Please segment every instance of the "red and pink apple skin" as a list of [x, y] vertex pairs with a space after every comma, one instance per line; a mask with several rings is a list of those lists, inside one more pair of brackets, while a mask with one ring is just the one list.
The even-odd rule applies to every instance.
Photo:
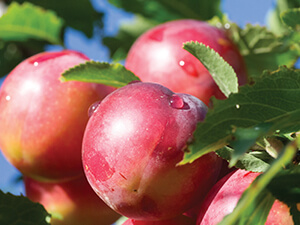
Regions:
[[[214, 186], [208, 194], [202, 205], [200, 209], [198, 218], [197, 225], [215, 225], [219, 223], [225, 216], [231, 213], [234, 209], [242, 194], [249, 186], [252, 182], [260, 173], [256, 173], [243, 170], [238, 170], [234, 171], [227, 175], [217, 183]], [[271, 209], [265, 224], [268, 225], [294, 225], [293, 220], [290, 214], [288, 206], [276, 199]]]
[[51, 214], [51, 225], [95, 225], [99, 224], [104, 225], [109, 225], [116, 221], [120, 216], [120, 215], [107, 206], [94, 192], [87, 181], [85, 176], [82, 177], [68, 181], [59, 183], [50, 183], [37, 181], [27, 177], [24, 178], [25, 189], [27, 197], [34, 202], [37, 202], [43, 205], [47, 211]]
[[86, 175], [92, 187], [101, 198], [116, 211], [127, 217], [138, 220], [159, 220], [171, 218], [181, 214], [203, 198], [217, 179], [222, 161], [216, 154], [212, 153], [203, 156], [192, 163], [179, 166], [176, 165], [183, 159], [185, 149], [192, 136], [198, 122], [204, 119], [207, 109], [204, 103], [194, 96], [174, 93], [162, 85], [151, 83], [136, 82], [128, 85], [117, 90], [106, 97], [91, 116], [86, 129], [83, 142], [83, 164]]
[[88, 120], [88, 109], [91, 104], [103, 98], [114, 89], [110, 87], [96, 84], [71, 81], [62, 83], [59, 79], [63, 71], [78, 64], [83, 63], [89, 59], [86, 56], [78, 52], [68, 50], [57, 52], [46, 52], [38, 54], [27, 59], [22, 62], [8, 75], [0, 89], [0, 148], [7, 159], [18, 169], [24, 174], [39, 180], [61, 180], [82, 175], [81, 146], [85, 127]]
[[191, 94], [202, 100], [205, 104], [209, 105], [209, 99], [213, 96], [219, 99], [224, 99], [225, 97], [221, 92], [206, 68], [200, 62], [197, 58], [182, 48], [184, 42], [191, 41], [195, 41], [205, 44], [220, 54], [234, 69], [238, 77], [238, 81], [240, 85], [247, 83], [247, 72], [244, 60], [235, 44], [228, 37], [225, 30], [214, 27], [203, 21], [185, 19], [167, 22], [157, 26], [149, 30], [140, 36], [134, 43], [129, 52], [125, 63], [125, 67], [137, 75], [142, 81], [149, 82], [157, 82], [167, 87], [175, 92]]
[[132, 219], [128, 219], [121, 225], [195, 225], [195, 221], [192, 219], [186, 216], [180, 215], [180, 216], [173, 218], [165, 220], [159, 221], [141, 221]]

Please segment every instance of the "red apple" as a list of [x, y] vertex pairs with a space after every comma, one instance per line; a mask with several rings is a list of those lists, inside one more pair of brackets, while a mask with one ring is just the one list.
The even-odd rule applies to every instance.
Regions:
[[78, 82], [72, 81], [63, 83], [58, 80], [63, 71], [80, 63], [83, 63], [89, 59], [81, 53], [66, 50], [59, 52], [47, 52], [38, 54], [29, 58], [22, 62], [8, 75], [0, 89], [0, 148], [8, 160], [25, 175], [41, 180], [61, 180], [82, 175], [81, 151], [81, 147], [84, 130], [88, 119], [88, 109], [91, 104], [107, 95], [113, 89], [110, 87], [89, 83]]
[[[197, 225], [215, 225], [219, 223], [226, 215], [231, 213], [234, 209], [236, 205], [242, 194], [246, 189], [252, 182], [260, 173], [256, 173], [243, 170], [237, 170], [232, 172], [219, 181], [211, 190], [204, 201], [200, 210], [199, 211], [199, 215]], [[290, 225], [294, 224], [287, 205], [281, 202], [276, 199], [271, 209], [265, 224], [268, 225]]]
[[180, 216], [166, 220], [158, 221], [140, 221], [132, 219], [128, 219], [122, 224], [125, 225], [195, 225], [195, 221], [188, 217], [182, 215]]
[[127, 217], [138, 220], [160, 220], [174, 217], [181, 214], [203, 198], [217, 179], [222, 162], [218, 156], [214, 153], [207, 154], [192, 163], [180, 166], [176, 165], [182, 160], [188, 141], [192, 140], [192, 135], [198, 122], [204, 119], [207, 108], [198, 98], [185, 94], [176, 94], [160, 84], [137, 82], [128, 85], [117, 90], [109, 95], [103, 100], [89, 120], [85, 133], [83, 143], [83, 166], [89, 182], [98, 195], [115, 210]]
[[87, 181], [85, 176], [70, 181], [58, 183], [50, 183], [40, 182], [27, 177], [24, 180], [25, 188], [27, 197], [34, 202], [37, 202], [43, 205], [47, 211], [51, 214], [51, 225], [93, 225], [98, 224], [105, 225], [109, 225], [116, 221], [120, 216], [103, 202], [94, 192]]
[[145, 33], [138, 38], [129, 51], [125, 64], [126, 68], [135, 73], [143, 81], [160, 83], [175, 92], [186, 93], [196, 96], [208, 105], [212, 95], [219, 99], [224, 99], [225, 97], [221, 92], [206, 68], [200, 62], [197, 58], [182, 48], [184, 42], [191, 41], [195, 41], [205, 44], [220, 54], [233, 68], [237, 74], [240, 85], [247, 83], [247, 74], [244, 61], [238, 49], [226, 34], [225, 30], [214, 27], [205, 22], [194, 20], [186, 19], [173, 21], [158, 25]]

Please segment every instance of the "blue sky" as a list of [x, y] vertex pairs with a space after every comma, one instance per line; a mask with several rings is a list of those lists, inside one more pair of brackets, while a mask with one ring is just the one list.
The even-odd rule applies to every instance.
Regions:
[[[227, 13], [228, 17], [233, 21], [242, 26], [248, 23], [264, 25], [267, 13], [272, 7], [274, 0], [223, 0], [222, 5], [223, 11]], [[80, 51], [84, 53], [92, 59], [102, 61], [109, 61], [108, 50], [105, 46], [101, 45], [101, 41], [100, 37], [95, 37], [88, 39], [81, 33], [72, 29], [68, 29], [66, 36], [66, 44], [67, 48]], [[132, 15], [114, 7], [108, 4], [106, 0], [92, 0], [93, 5], [97, 10], [106, 12], [105, 17], [105, 24], [104, 31], [106, 35], [114, 35], [117, 31], [119, 24], [125, 21], [130, 21], [133, 17]], [[6, 161], [0, 152], [0, 189], [6, 192], [8, 191], [15, 194], [25, 193], [21, 182], [16, 182], [16, 181], [20, 175], [17, 170]], [[49, 47], [49, 49], [55, 49], [58, 47]], [[0, 79], [0, 86], [2, 81], [4, 79]]]

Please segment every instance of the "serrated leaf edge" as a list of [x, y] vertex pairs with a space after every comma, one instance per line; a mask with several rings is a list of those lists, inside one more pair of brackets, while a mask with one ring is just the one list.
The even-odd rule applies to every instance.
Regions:
[[[237, 76], [234, 70], [230, 64], [224, 60], [222, 56], [217, 52], [213, 49], [206, 45], [197, 41], [188, 41], [190, 42], [186, 42], [183, 44], [183, 48], [200, 60], [200, 61], [209, 72], [216, 83], [225, 96], [227, 97], [232, 93], [237, 93], [238, 91], [238, 83]], [[229, 71], [228, 72], [235, 75], [235, 84], [234, 89], [230, 90], [228, 86], [224, 83], [222, 79], [217, 79], [219, 78], [217, 75], [215, 70], [208, 64], [197, 57], [195, 52], [191, 46], [189, 45], [194, 45], [203, 47], [202, 46], [206, 48], [206, 53], [209, 53], [210, 55], [215, 54], [218, 59], [223, 63], [222, 69], [225, 65], [225, 68], [223, 70]]]

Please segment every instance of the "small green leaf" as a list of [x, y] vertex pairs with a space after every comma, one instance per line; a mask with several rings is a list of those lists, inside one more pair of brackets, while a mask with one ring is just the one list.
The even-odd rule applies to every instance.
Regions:
[[23, 196], [15, 196], [9, 193], [3, 193], [0, 189], [0, 224], [15, 224], [38, 225], [49, 225], [48, 221], [50, 220], [50, 214], [47, 213], [43, 206], [37, 203], [33, 203], [27, 198]]
[[284, 35], [289, 31], [288, 27], [284, 23], [282, 19], [282, 13], [283, 13], [290, 9], [295, 8], [299, 8], [300, 6], [300, 1], [298, 0], [278, 0], [273, 2], [275, 2], [276, 3], [275, 7], [274, 7], [269, 11], [266, 20], [267, 18], [267, 24], [271, 31], [279, 35]]
[[228, 97], [232, 93], [238, 93], [238, 86], [237, 77], [233, 69], [217, 52], [201, 43], [195, 42], [186, 42], [183, 48], [188, 51], [201, 61], [201, 62], [208, 70], [218, 86], [223, 93]]
[[[296, 132], [300, 130], [299, 110], [300, 108], [300, 70], [290, 70], [283, 67], [272, 73], [265, 73], [254, 85], [241, 87], [239, 93], [230, 95], [229, 99], [223, 100], [218, 100], [214, 101], [214, 107], [208, 111], [204, 122], [199, 123], [194, 134], [194, 142], [189, 145], [189, 152], [185, 153], [183, 161], [180, 164], [188, 163], [209, 152], [214, 151], [228, 145], [232, 138], [232, 132], [233, 128], [250, 128], [264, 123], [272, 125], [268, 132], [274, 132], [280, 129], [280, 133], [285, 132]], [[283, 123], [283, 121], [287, 121], [292, 119], [292, 123]]]
[[297, 149], [294, 141], [288, 145], [280, 156], [274, 161], [266, 172], [256, 178], [246, 190], [243, 194], [233, 212], [224, 218], [218, 225], [237, 225], [241, 224], [246, 225], [264, 225], [268, 215], [269, 210], [272, 206], [275, 199], [271, 193], [267, 189], [268, 185], [276, 175], [282, 171], [284, 166], [288, 165], [292, 160], [294, 155]]
[[[251, 204], [249, 199], [248, 202], [247, 206], [243, 209], [245, 210], [239, 210], [239, 205], [237, 205], [237, 210], [243, 215], [232, 219], [233, 216], [230, 215], [225, 217], [218, 225], [265, 225], [269, 212], [275, 200], [274, 196], [272, 196], [272, 194], [266, 190], [262, 190], [260, 193], [251, 199]], [[248, 193], [248, 197], [250, 196]]]
[[299, 53], [293, 48], [293, 44], [289, 41], [294, 37], [290, 34], [286, 34], [283, 36], [277, 36], [265, 28], [258, 25], [254, 26], [249, 24], [244, 29], [239, 31], [240, 34], [239, 45], [241, 52], [245, 59], [248, 70], [250, 75], [255, 77], [265, 70], [275, 70], [279, 66], [283, 66], [292, 67], [295, 63], [299, 56]]
[[289, 26], [294, 29], [298, 31], [300, 31], [300, 8], [292, 8], [294, 9], [289, 9], [285, 11], [281, 14], [281, 17], [284, 23], [288, 26]]
[[243, 28], [238, 27], [238, 25], [229, 21], [225, 15], [222, 19], [215, 17], [209, 21], [209, 23], [220, 28], [223, 27], [227, 32], [239, 49], [246, 62], [246, 67], [248, 71], [248, 76], [256, 78], [265, 70], [276, 70], [280, 66], [286, 66], [290, 68], [293, 67], [300, 55], [299, 45], [299, 34], [292, 32], [286, 32], [281, 36], [273, 33], [263, 26], [248, 24]]
[[235, 150], [232, 155], [229, 163], [229, 167], [230, 167], [234, 166], [241, 156], [249, 150], [251, 146], [255, 144], [257, 139], [263, 135], [265, 135], [270, 130], [271, 126], [270, 124], [266, 123], [262, 124], [260, 124], [250, 128], [238, 128], [234, 129], [232, 136], [232, 141], [230, 142], [230, 146]]
[[[270, 164], [273, 160], [273, 158], [268, 155], [265, 151], [252, 151], [250, 152], [245, 154], [241, 156], [235, 164], [234, 166], [237, 168], [242, 169], [249, 171], [256, 172], [265, 172], [270, 166]], [[233, 149], [228, 147], [224, 147], [216, 151], [217, 154], [224, 159], [228, 161], [230, 161], [233, 153], [235, 153]]]
[[191, 0], [175, 0], [171, 1], [167, 0], [154, 0], [150, 1], [130, 0], [123, 1], [121, 0], [109, 0], [110, 3], [127, 11], [135, 13], [156, 21], [162, 23], [170, 20], [186, 18], [192, 19], [205, 20], [209, 19], [216, 15], [221, 15], [220, 6], [220, 0], [203, 1]]
[[289, 205], [295, 204], [299, 203], [300, 195], [300, 166], [296, 166], [295, 168], [288, 170], [281, 171], [270, 183], [268, 186], [268, 188], [272, 193], [275, 197]]
[[[244, 210], [240, 210], [238, 207], [241, 205], [237, 205], [237, 207], [232, 214], [230, 214], [223, 219], [218, 225], [264, 225], [268, 216], [270, 210], [275, 200], [271, 193], [266, 190], [263, 190], [257, 195], [251, 199], [251, 203], [249, 203], [245, 206]], [[237, 209], [242, 215], [243, 216], [235, 216], [235, 218], [231, 218]], [[241, 204], [240, 202], [237, 204]], [[250, 202], [250, 200], [247, 201]]]
[[[86, 0], [75, 0], [77, 1], [71, 0], [55, 1], [43, 0], [13, 0], [21, 4], [25, 2], [29, 2], [37, 6], [39, 6], [45, 9], [51, 10], [56, 12], [58, 16], [62, 18], [65, 22], [65, 25], [81, 31], [90, 38], [92, 37], [95, 26], [102, 28], [103, 24], [102, 19], [103, 14], [96, 11], [91, 2]], [[12, 0], [7, 0], [10, 1]]]
[[69, 81], [73, 80], [85, 82], [99, 83], [115, 87], [120, 87], [124, 86], [133, 81], [139, 81], [139, 78], [130, 71], [120, 64], [116, 63], [117, 64], [111, 64], [104, 62], [87, 61], [86, 63], [78, 65], [66, 71], [62, 74], [61, 81]]
[[25, 3], [21, 5], [17, 3], [13, 2], [9, 6], [6, 13], [0, 18], [0, 39], [7, 41], [23, 41], [29, 39], [35, 39], [44, 40], [52, 44], [61, 44], [60, 33], [63, 25], [63, 21], [59, 18], [51, 11], [46, 11], [39, 7], [33, 5], [29, 3]]

